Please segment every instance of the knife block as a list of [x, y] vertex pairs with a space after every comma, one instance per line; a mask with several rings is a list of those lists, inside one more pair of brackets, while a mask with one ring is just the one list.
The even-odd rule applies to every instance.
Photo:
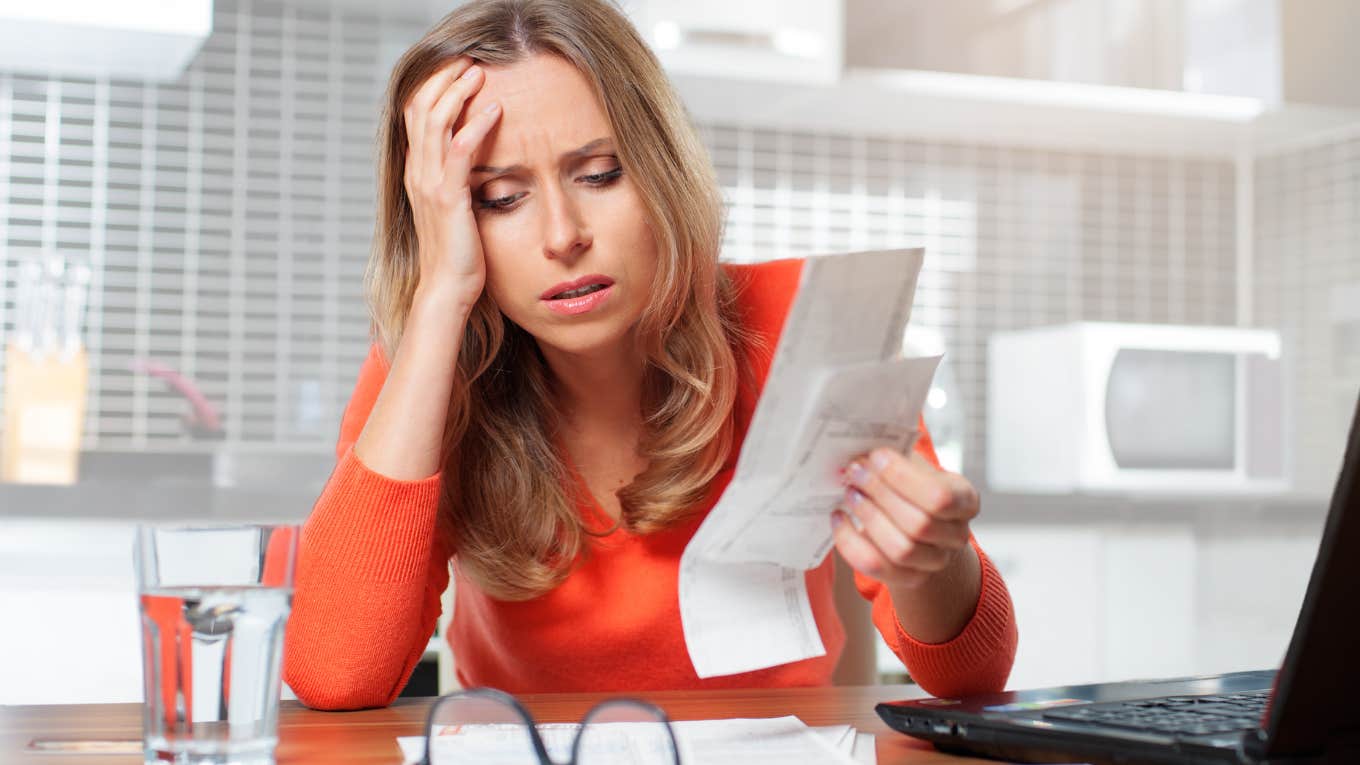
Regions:
[[0, 481], [22, 483], [55, 484], [76, 483], [88, 387], [88, 362], [86, 350], [82, 347], [72, 354], [50, 353], [36, 356], [11, 344], [5, 351], [3, 443], [0, 447]]

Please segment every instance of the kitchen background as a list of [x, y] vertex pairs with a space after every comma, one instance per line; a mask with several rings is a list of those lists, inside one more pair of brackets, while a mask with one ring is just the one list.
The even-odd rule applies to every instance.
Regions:
[[[1253, 668], [1279, 663], [1298, 610], [1360, 380], [1360, 93], [1344, 73], [1360, 68], [1360, 55], [1325, 45], [1360, 27], [1360, 11], [1344, 0], [877, 2], [780, 2], [781, 23], [844, 30], [797, 71], [768, 54], [704, 49], [734, 38], [683, 36], [680, 3], [625, 2], [668, 65], [712, 153], [730, 208], [723, 256], [732, 262], [921, 244], [927, 251], [908, 342], [945, 349], [944, 404], [926, 411], [946, 458], [984, 491], [978, 537], [1007, 574], [1023, 633], [1013, 686]], [[338, 422], [370, 339], [360, 284], [372, 231], [374, 134], [379, 99], [393, 61], [447, 7], [417, 0], [386, 4], [217, 0], [202, 46], [169, 74], [70, 73], [5, 62], [0, 69], [0, 346], [13, 346], [35, 265], [88, 266], [88, 381], [76, 484], [0, 483], [0, 609], [10, 626], [0, 639], [0, 703], [139, 700], [141, 691], [129, 550], [132, 519], [303, 519], [329, 474]], [[1266, 327], [1280, 332], [1287, 382], [1288, 489], [1264, 494], [1005, 493], [988, 486], [988, 342], [995, 332], [1077, 321]], [[748, 2], [735, 22], [710, 2], [706, 25], [774, 23], [774, 2]], [[891, 659], [878, 662], [883, 679], [897, 678]]]

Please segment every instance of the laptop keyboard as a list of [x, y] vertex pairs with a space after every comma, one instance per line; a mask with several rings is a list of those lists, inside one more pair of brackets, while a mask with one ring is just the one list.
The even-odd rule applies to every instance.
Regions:
[[1182, 696], [1068, 707], [1045, 712], [1045, 718], [1156, 732], [1192, 735], [1209, 735], [1259, 728], [1269, 697], [1269, 691], [1263, 691], [1204, 696]]

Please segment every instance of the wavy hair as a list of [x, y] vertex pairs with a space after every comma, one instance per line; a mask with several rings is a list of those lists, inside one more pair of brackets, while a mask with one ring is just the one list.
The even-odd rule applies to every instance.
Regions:
[[[717, 262], [722, 235], [723, 203], [709, 157], [654, 55], [619, 9], [604, 0], [474, 0], [449, 13], [402, 56], [391, 75], [379, 131], [378, 217], [366, 285], [376, 335], [388, 358], [394, 358], [419, 278], [417, 240], [403, 178], [407, 140], [402, 109], [420, 85], [447, 62], [462, 55], [487, 65], [508, 65], [537, 54], [557, 55], [573, 64], [594, 88], [616, 138], [620, 162], [636, 186], [656, 242], [658, 262], [651, 300], [634, 330], [645, 355], [640, 452], [649, 466], [616, 494], [623, 509], [619, 524], [638, 534], [674, 526], [694, 512], [733, 451], [734, 404], [744, 380], [746, 337], [737, 318], [733, 286]], [[525, 601], [560, 584], [601, 531], [590, 527], [579, 510], [584, 483], [573, 481], [558, 435], [561, 414], [555, 406], [552, 376], [533, 337], [503, 316], [485, 290], [466, 324], [448, 408], [442, 454], [444, 474], [437, 532], [463, 573], [496, 598]]]

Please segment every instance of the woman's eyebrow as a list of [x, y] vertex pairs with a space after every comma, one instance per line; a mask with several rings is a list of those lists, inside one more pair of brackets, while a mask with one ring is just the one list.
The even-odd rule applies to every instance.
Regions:
[[[593, 140], [578, 148], [567, 152], [560, 156], [560, 160], [566, 160], [577, 159], [588, 155], [612, 143], [612, 139], [608, 137], [601, 137]], [[470, 172], [493, 174], [497, 175], [510, 173], [522, 170], [524, 165], [518, 164], [509, 166], [496, 166], [480, 165], [472, 167]]]

